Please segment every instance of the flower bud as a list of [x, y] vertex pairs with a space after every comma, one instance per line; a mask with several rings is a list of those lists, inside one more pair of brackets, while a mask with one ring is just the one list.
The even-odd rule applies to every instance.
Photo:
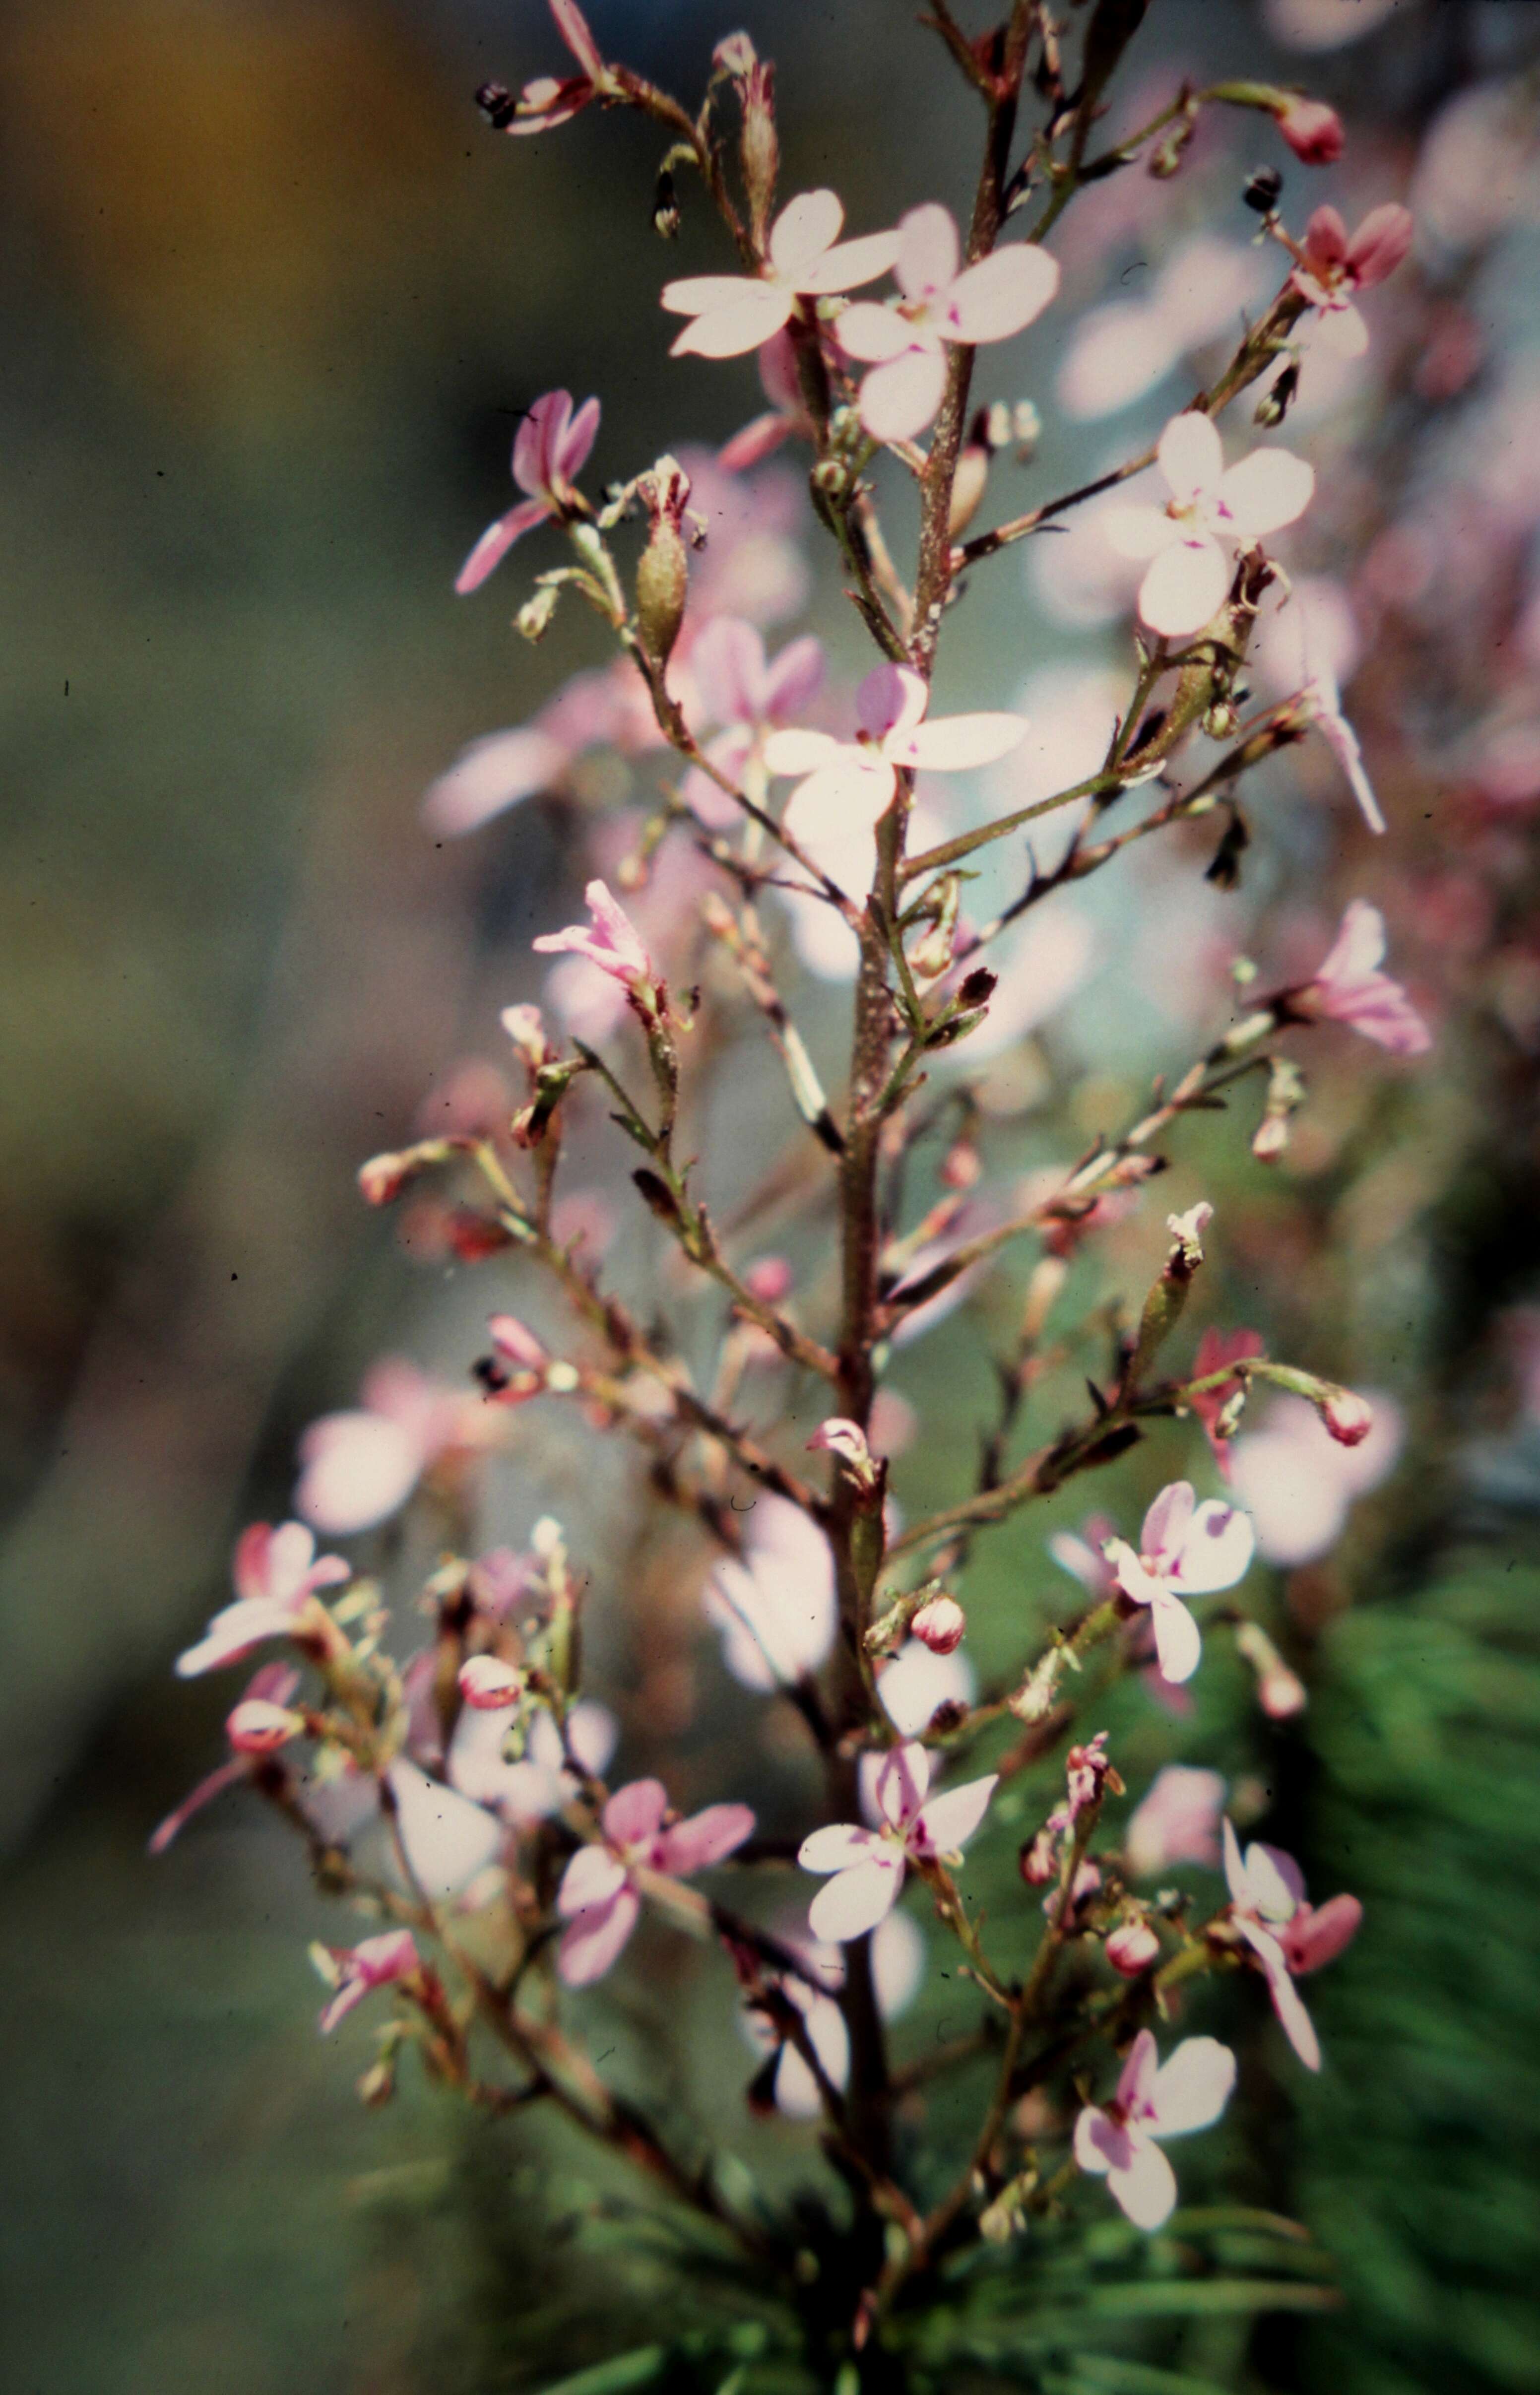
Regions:
[[1154, 179], [1170, 179], [1178, 172], [1185, 152], [1191, 140], [1194, 127], [1192, 119], [1184, 117], [1176, 123], [1157, 145], [1148, 159], [1147, 171]]
[[518, 611], [514, 619], [515, 628], [521, 636], [533, 644], [540, 641], [549, 628], [557, 606], [560, 593], [558, 586], [549, 584], [538, 590]]
[[671, 457], [664, 456], [651, 471], [639, 478], [637, 488], [650, 517], [650, 537], [636, 572], [636, 608], [638, 628], [645, 653], [658, 668], [665, 665], [677, 639], [687, 596], [688, 561], [681, 523], [691, 488], [688, 476]]
[[386, 1152], [370, 1158], [357, 1170], [357, 1185], [366, 1203], [375, 1207], [382, 1207], [393, 1201], [412, 1173], [412, 1166], [408, 1155]]
[[1278, 128], [1294, 154], [1306, 165], [1322, 165], [1334, 164], [1344, 152], [1345, 134], [1340, 117], [1328, 104], [1300, 96], [1288, 95], [1277, 114]]
[[740, 155], [751, 221], [757, 237], [763, 239], [773, 206], [779, 167], [779, 152], [774, 104], [775, 68], [771, 61], [756, 61], [739, 84], [742, 112]]
[[1018, 1868], [1023, 1881], [1029, 1886], [1042, 1886], [1055, 1876], [1057, 1869], [1055, 1834], [1046, 1828], [1038, 1833], [1034, 1838], [1021, 1847], [1018, 1858]]
[[875, 1486], [877, 1472], [864, 1431], [857, 1423], [845, 1418], [830, 1417], [826, 1420], [807, 1441], [806, 1446], [809, 1451], [828, 1451], [837, 1455], [862, 1487], [870, 1490]]
[[682, 218], [673, 174], [666, 165], [659, 172], [655, 188], [652, 215], [653, 227], [661, 238], [670, 240], [676, 238], [681, 227]]
[[356, 2083], [356, 2092], [362, 2103], [372, 2109], [378, 2109], [391, 2100], [395, 2091], [396, 2080], [393, 2058], [382, 2057], [360, 2076]]
[[545, 1030], [539, 1007], [530, 1004], [517, 1004], [503, 1010], [499, 1018], [502, 1027], [524, 1061], [534, 1069], [549, 1061], [552, 1052]]
[[512, 1665], [494, 1656], [483, 1654], [470, 1657], [458, 1671], [458, 1683], [463, 1700], [475, 1711], [503, 1711], [516, 1706], [524, 1697], [525, 1686], [524, 1675]]
[[282, 1705], [261, 1699], [246, 1699], [235, 1706], [224, 1725], [229, 1744], [235, 1753], [254, 1756], [270, 1755], [304, 1730], [305, 1723], [301, 1715]]
[[720, 73], [740, 78], [750, 76], [758, 63], [756, 52], [751, 39], [746, 32], [738, 32], [724, 38], [717, 43], [712, 54], [713, 68]]
[[787, 1296], [792, 1285], [792, 1270], [786, 1259], [772, 1255], [756, 1260], [746, 1270], [743, 1276], [745, 1288], [763, 1304], [777, 1305]]
[[1290, 362], [1282, 369], [1258, 402], [1254, 413], [1254, 423], [1264, 429], [1274, 429], [1282, 422], [1297, 392], [1299, 382], [1299, 368], [1297, 363]]
[[961, 1606], [949, 1595], [940, 1594], [927, 1600], [914, 1615], [910, 1626], [912, 1634], [933, 1653], [943, 1656], [951, 1654], [962, 1642], [966, 1629], [966, 1617]]
[[1107, 1938], [1104, 1947], [1108, 1960], [1121, 1976], [1129, 1978], [1139, 1978], [1158, 1958], [1161, 1951], [1159, 1938], [1145, 1921], [1135, 1920], [1123, 1923]]
[[968, 1140], [958, 1140], [949, 1149], [939, 1169], [938, 1178], [946, 1187], [957, 1192], [965, 1192], [974, 1188], [981, 1178], [983, 1168], [977, 1150]]
[[1331, 1436], [1346, 1447], [1357, 1446], [1367, 1437], [1374, 1425], [1373, 1409], [1364, 1398], [1346, 1388], [1332, 1385], [1321, 1409], [1321, 1417]]
[[1276, 1161], [1286, 1150], [1289, 1139], [1289, 1123], [1286, 1116], [1268, 1116], [1260, 1124], [1251, 1142], [1251, 1152], [1257, 1160], [1267, 1163]]
[[1262, 1711], [1271, 1720], [1292, 1719], [1307, 1708], [1308, 1692], [1300, 1677], [1289, 1667], [1266, 1632], [1255, 1622], [1243, 1621], [1237, 1625], [1235, 1636], [1236, 1648], [1256, 1674], [1257, 1699]]

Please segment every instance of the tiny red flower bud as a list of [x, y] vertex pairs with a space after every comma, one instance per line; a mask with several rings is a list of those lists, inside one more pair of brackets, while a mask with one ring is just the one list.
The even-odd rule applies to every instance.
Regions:
[[966, 1632], [966, 1617], [961, 1606], [950, 1596], [939, 1595], [930, 1599], [917, 1610], [910, 1624], [912, 1633], [936, 1655], [951, 1654], [961, 1643]]
[[1334, 164], [1342, 155], [1345, 146], [1345, 131], [1338, 113], [1326, 103], [1301, 98], [1291, 98], [1276, 116], [1280, 131], [1293, 152], [1304, 164], [1321, 165]]
[[519, 1703], [524, 1694], [524, 1675], [513, 1666], [492, 1655], [477, 1655], [467, 1660], [458, 1673], [458, 1687], [465, 1702], [477, 1711], [509, 1710]]
[[792, 1272], [790, 1264], [783, 1258], [772, 1255], [754, 1261], [743, 1274], [744, 1285], [760, 1303], [769, 1305], [778, 1304], [787, 1295], [792, 1285]]
[[1327, 1396], [1321, 1408], [1321, 1417], [1332, 1437], [1339, 1443], [1348, 1447], [1357, 1446], [1366, 1438], [1374, 1425], [1374, 1412], [1367, 1401], [1349, 1389], [1333, 1387]]
[[1130, 1921], [1123, 1924], [1108, 1937], [1105, 1947], [1107, 1957], [1120, 1976], [1130, 1978], [1138, 1978], [1158, 1957], [1161, 1950], [1159, 1938], [1144, 1921]]

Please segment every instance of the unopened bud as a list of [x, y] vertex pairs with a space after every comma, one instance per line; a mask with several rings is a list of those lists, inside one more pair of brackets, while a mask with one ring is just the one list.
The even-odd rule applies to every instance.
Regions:
[[512, 1665], [494, 1656], [483, 1654], [470, 1657], [459, 1669], [458, 1683], [463, 1700], [477, 1711], [504, 1711], [520, 1704], [526, 1689], [524, 1674]]
[[533, 1004], [519, 1004], [503, 1009], [499, 1017], [502, 1027], [521, 1055], [531, 1067], [537, 1068], [548, 1061], [551, 1052], [546, 1035], [540, 1009]]
[[1322, 165], [1334, 164], [1342, 155], [1346, 139], [1342, 121], [1334, 110], [1325, 103], [1289, 94], [1275, 113], [1280, 132], [1296, 156], [1307, 165]]
[[1357, 1446], [1367, 1437], [1374, 1425], [1374, 1409], [1363, 1397], [1346, 1388], [1333, 1385], [1329, 1390], [1321, 1409], [1322, 1421], [1334, 1439], [1347, 1447]]
[[721, 73], [742, 78], [751, 73], [757, 62], [757, 54], [751, 39], [746, 32], [737, 32], [720, 40], [712, 52], [712, 66]]
[[987, 438], [980, 436], [987, 430], [988, 411], [982, 411], [959, 456], [953, 482], [949, 523], [949, 537], [958, 540], [976, 513], [988, 486], [991, 452]]
[[968, 1140], [959, 1140], [948, 1152], [939, 1169], [938, 1177], [945, 1186], [956, 1192], [965, 1192], [975, 1187], [982, 1176], [983, 1167], [977, 1150]]
[[865, 1433], [858, 1423], [845, 1418], [830, 1417], [826, 1420], [807, 1441], [806, 1446], [810, 1451], [828, 1451], [838, 1456], [860, 1485], [868, 1490], [875, 1487], [878, 1470], [870, 1454]]
[[1289, 1143], [1290, 1127], [1287, 1116], [1270, 1115], [1264, 1118], [1252, 1140], [1251, 1152], [1257, 1160], [1267, 1163], [1275, 1162], [1285, 1151]]
[[652, 213], [654, 230], [664, 239], [672, 240], [677, 236], [681, 227], [682, 218], [673, 174], [666, 165], [659, 172], [655, 188]]
[[1308, 1695], [1302, 1680], [1284, 1661], [1265, 1631], [1254, 1621], [1241, 1621], [1235, 1630], [1236, 1648], [1256, 1674], [1257, 1698], [1262, 1711], [1272, 1720], [1294, 1718], [1306, 1708]]
[[475, 103], [485, 115], [494, 130], [505, 131], [513, 122], [516, 112], [516, 100], [507, 87], [496, 82], [486, 82], [475, 93]]
[[1044, 1828], [1019, 1849], [1018, 1869], [1023, 1881], [1029, 1886], [1039, 1886], [1045, 1885], [1057, 1874], [1056, 1840], [1054, 1831]]
[[962, 1642], [966, 1631], [966, 1617], [961, 1606], [950, 1596], [940, 1594], [927, 1600], [914, 1615], [910, 1626], [912, 1634], [933, 1653], [943, 1656], [951, 1654]]
[[540, 641], [549, 628], [556, 609], [560, 595], [559, 587], [549, 584], [536, 591], [518, 611], [514, 619], [515, 629], [522, 637], [533, 644]]
[[1254, 413], [1254, 422], [1265, 429], [1274, 429], [1282, 422], [1297, 393], [1299, 382], [1299, 365], [1291, 362], [1285, 365], [1261, 398]]
[[285, 1707], [262, 1699], [247, 1699], [237, 1704], [229, 1716], [225, 1725], [228, 1742], [235, 1753], [254, 1756], [272, 1754], [305, 1729], [304, 1717]]
[[792, 1285], [792, 1269], [785, 1258], [772, 1255], [757, 1260], [747, 1268], [743, 1276], [745, 1288], [763, 1304], [777, 1305], [787, 1296]]
[[500, 1355], [508, 1360], [527, 1370], [542, 1370], [549, 1359], [542, 1343], [517, 1318], [510, 1314], [500, 1313], [489, 1317], [488, 1327], [496, 1347]]
[[1145, 1921], [1136, 1920], [1123, 1923], [1107, 1938], [1104, 1947], [1108, 1960], [1121, 1976], [1130, 1978], [1140, 1977], [1158, 1958], [1161, 1951], [1160, 1938]]
[[665, 665], [676, 641], [684, 610], [688, 583], [688, 558], [681, 525], [691, 488], [688, 476], [672, 457], [664, 456], [651, 471], [638, 479], [638, 491], [647, 509], [651, 524], [649, 541], [636, 570], [636, 604], [638, 629], [648, 657], [659, 668]]
[[742, 114], [740, 153], [745, 188], [756, 238], [763, 239], [774, 203], [779, 166], [779, 152], [774, 103], [775, 69], [772, 62], [757, 60], [739, 82]]

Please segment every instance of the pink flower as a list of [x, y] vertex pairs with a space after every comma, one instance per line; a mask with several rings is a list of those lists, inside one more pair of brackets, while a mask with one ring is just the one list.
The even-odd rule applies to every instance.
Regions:
[[570, 394], [559, 389], [536, 400], [519, 426], [512, 447], [512, 479], [528, 496], [488, 527], [472, 549], [455, 583], [456, 592], [464, 596], [481, 586], [523, 535], [544, 521], [564, 519], [573, 509], [577, 498], [572, 483], [591, 451], [600, 422], [600, 401], [591, 397], [574, 415]]
[[914, 1615], [910, 1626], [913, 1634], [931, 1653], [941, 1656], [950, 1655], [960, 1645], [966, 1632], [966, 1616], [962, 1607], [951, 1597], [942, 1594], [928, 1599]]
[[567, 122], [607, 86], [606, 68], [589, 26], [574, 0], [551, 0], [551, 12], [562, 37], [583, 71], [579, 75], [563, 78], [542, 77], [527, 82], [516, 103], [498, 86], [486, 86], [477, 97], [496, 128], [515, 136], [537, 134]]
[[761, 382], [772, 408], [752, 419], [724, 444], [716, 457], [718, 465], [726, 473], [743, 472], [764, 459], [792, 435], [812, 440], [815, 430], [801, 390], [792, 339], [784, 327], [760, 348], [758, 361]]
[[[1265, 1343], [1257, 1331], [1241, 1328], [1227, 1333], [1212, 1327], [1204, 1330], [1193, 1360], [1192, 1379], [1202, 1379], [1229, 1365], [1263, 1355]], [[1230, 1478], [1229, 1440], [1218, 1431], [1220, 1418], [1242, 1384], [1240, 1377], [1233, 1377], [1208, 1390], [1194, 1393], [1187, 1402], [1204, 1430], [1222, 1475]]]
[[662, 1782], [648, 1779], [627, 1784], [609, 1798], [601, 1816], [603, 1839], [582, 1847], [569, 1860], [557, 1895], [557, 1910], [567, 1923], [558, 1952], [558, 1971], [564, 1983], [574, 1987], [589, 1985], [608, 1972], [627, 1942], [639, 1918], [641, 1899], [633, 1877], [638, 1870], [685, 1878], [726, 1858], [752, 1833], [755, 1816], [742, 1804], [720, 1804], [665, 1827], [669, 1801]]
[[1360, 1927], [1363, 1910], [1358, 1899], [1344, 1893], [1318, 1910], [1308, 1904], [1304, 1880], [1294, 1860], [1283, 1851], [1259, 1842], [1249, 1845], [1243, 1857], [1228, 1818], [1223, 1823], [1225, 1870], [1235, 1925], [1255, 1952], [1266, 1977], [1277, 2017], [1297, 2056], [1310, 2071], [1320, 2071], [1321, 2058], [1318, 2037], [1308, 2014], [1293, 1984], [1294, 1977], [1321, 1967], [1346, 1948]]
[[1341, 157], [1345, 147], [1345, 131], [1338, 114], [1326, 103], [1291, 95], [1275, 114], [1280, 132], [1295, 155], [1307, 165], [1332, 165]]
[[882, 1826], [875, 1830], [857, 1824], [835, 1823], [813, 1832], [801, 1845], [797, 1860], [805, 1871], [832, 1875], [809, 1908], [809, 1925], [816, 1938], [843, 1944], [867, 1933], [892, 1910], [902, 1887], [907, 1861], [940, 1860], [962, 1847], [979, 1827], [999, 1776], [993, 1773], [926, 1800], [933, 1759], [919, 1742], [909, 1741], [883, 1754], [874, 1775], [872, 1798]]
[[153, 1857], [165, 1853], [189, 1819], [227, 1789], [249, 1779], [254, 1763], [273, 1750], [279, 1740], [253, 1745], [237, 1741], [235, 1731], [259, 1717], [284, 1712], [285, 1719], [297, 1726], [290, 1736], [304, 1725], [285, 1710], [299, 1686], [299, 1673], [285, 1663], [270, 1663], [260, 1668], [250, 1680], [243, 1697], [225, 1722], [226, 1736], [232, 1751], [226, 1761], [198, 1782], [176, 1808], [161, 1821], [149, 1841], [148, 1851]]
[[457, 1725], [446, 1768], [452, 1784], [464, 1795], [514, 1824], [532, 1823], [556, 1813], [580, 1793], [580, 1781], [567, 1764], [567, 1752], [581, 1770], [596, 1775], [604, 1770], [617, 1742], [617, 1727], [613, 1715], [601, 1704], [585, 1700], [573, 1706], [566, 1716], [565, 1741], [551, 1714], [541, 1708], [531, 1720], [524, 1757], [512, 1764], [502, 1759], [508, 1722], [493, 1712], [465, 1709]]
[[481, 1401], [443, 1386], [402, 1358], [389, 1358], [375, 1366], [364, 1381], [361, 1407], [322, 1417], [305, 1434], [299, 1444], [301, 1472], [295, 1497], [296, 1510], [324, 1535], [349, 1536], [371, 1528], [401, 1509], [424, 1473], [443, 1457], [484, 1444], [490, 1417]]
[[946, 344], [973, 345], [1006, 339], [1025, 329], [1053, 299], [1060, 280], [1058, 263], [1041, 247], [1014, 244], [961, 271], [961, 246], [955, 221], [944, 207], [932, 203], [910, 211], [900, 222], [894, 272], [903, 297], [896, 309], [857, 302], [839, 317], [835, 335], [847, 355], [874, 364], [861, 384], [858, 411], [871, 437], [883, 442], [911, 438], [931, 422], [941, 402], [947, 376]]
[[1235, 1584], [1249, 1568], [1255, 1545], [1249, 1518], [1223, 1501], [1210, 1500], [1197, 1506], [1192, 1486], [1182, 1480], [1163, 1489], [1148, 1510], [1141, 1530], [1141, 1551], [1137, 1555], [1122, 1540], [1109, 1541], [1106, 1552], [1123, 1594], [1138, 1605], [1149, 1607], [1161, 1672], [1166, 1680], [1179, 1684], [1191, 1677], [1201, 1657], [1200, 1631], [1181, 1597], [1221, 1590]]
[[838, 1619], [831, 1555], [823, 1532], [796, 1506], [782, 1498], [761, 1498], [751, 1516], [743, 1558], [726, 1558], [716, 1566], [704, 1605], [708, 1617], [723, 1634], [723, 1659], [729, 1672], [745, 1686], [763, 1691], [796, 1684], [821, 1666], [832, 1646]]
[[1352, 296], [1387, 279], [1407, 257], [1415, 229], [1411, 212], [1398, 204], [1387, 204], [1372, 211], [1350, 240], [1339, 211], [1329, 205], [1316, 210], [1307, 225], [1302, 261], [1289, 280], [1318, 312], [1318, 337], [1322, 346], [1344, 357], [1361, 356], [1368, 348], [1369, 334]]
[[589, 882], [583, 894], [592, 919], [592, 929], [576, 925], [536, 939], [531, 946], [538, 954], [571, 953], [582, 957], [632, 993], [656, 980], [655, 970], [636, 929], [601, 880]]
[[481, 1654], [469, 1658], [461, 1666], [457, 1679], [464, 1703], [479, 1711], [505, 1712], [520, 1704], [525, 1690], [525, 1677], [515, 1666], [492, 1655]]
[[1024, 719], [1011, 713], [987, 712], [925, 721], [930, 694], [921, 677], [907, 668], [883, 664], [866, 676], [856, 696], [859, 727], [856, 741], [845, 743], [824, 732], [788, 729], [773, 733], [764, 747], [765, 761], [772, 774], [801, 776], [786, 809], [785, 821], [795, 836], [816, 835], [830, 816], [848, 826], [872, 827], [893, 801], [898, 770], [964, 771], [993, 762], [1016, 746], [1028, 729]]
[[1124, 1852], [1129, 1870], [1135, 1877], [1158, 1877], [1180, 1862], [1217, 1867], [1220, 1858], [1217, 1826], [1225, 1794], [1225, 1781], [1217, 1772], [1200, 1767], [1172, 1764], [1162, 1768], [1131, 1818], [1124, 1837]]
[[1427, 1052], [1433, 1036], [1400, 984], [1379, 970], [1387, 948], [1384, 920], [1378, 909], [1361, 898], [1348, 905], [1335, 942], [1312, 980], [1290, 998], [1301, 1013], [1343, 1022], [1396, 1055], [1410, 1056]]
[[1205, 2129], [1220, 2118], [1235, 2084], [1236, 2067], [1232, 2052], [1211, 2037], [1187, 2038], [1161, 2066], [1154, 2034], [1144, 2029], [1135, 2039], [1121, 2074], [1116, 2098], [1106, 2108], [1085, 2107], [1076, 2121], [1074, 2156], [1082, 2172], [1108, 2177], [1110, 2191], [1129, 2219], [1145, 2230], [1159, 2229], [1174, 2209], [1177, 2192], [1175, 2174], [1156, 2140]]
[[237, 1601], [213, 1617], [202, 1640], [182, 1653], [175, 1666], [178, 1676], [192, 1677], [239, 1660], [265, 1638], [293, 1635], [309, 1611], [316, 1591], [349, 1581], [352, 1568], [339, 1556], [316, 1556], [314, 1536], [303, 1523], [292, 1521], [275, 1529], [264, 1523], [250, 1525], [235, 1544], [232, 1573]]
[[[809, 635], [789, 642], [768, 665], [763, 637], [755, 627], [739, 617], [721, 616], [707, 624], [690, 652], [690, 669], [704, 717], [724, 727], [706, 747], [705, 755], [731, 781], [740, 785], [747, 761], [770, 730], [793, 719], [815, 698], [824, 677], [824, 655], [821, 642]], [[681, 795], [699, 818], [712, 827], [723, 827], [739, 819], [740, 809], [697, 767], [684, 776]]]
[[769, 235], [769, 257], [760, 277], [706, 276], [675, 281], [666, 285], [660, 298], [665, 310], [695, 319], [676, 338], [670, 353], [726, 357], [761, 348], [789, 323], [800, 296], [829, 296], [868, 282], [889, 270], [899, 249], [899, 233], [891, 231], [836, 245], [843, 219], [843, 206], [832, 190], [821, 189], [794, 198], [776, 219]]
[[319, 1949], [319, 1953], [329, 1955], [334, 1993], [319, 2018], [320, 2033], [328, 2035], [371, 1991], [418, 1972], [420, 1960], [413, 1933], [401, 1928], [367, 1938], [352, 1949]]
[[1164, 508], [1149, 503], [1109, 509], [1104, 519], [1108, 537], [1122, 556], [1151, 560], [1137, 595], [1140, 616], [1154, 632], [1177, 639], [1198, 630], [1212, 618], [1224, 601], [1232, 571], [1222, 542], [1251, 549], [1261, 536], [1296, 521], [1311, 499], [1315, 474], [1308, 463], [1281, 449], [1259, 449], [1226, 470], [1220, 436], [1209, 418], [1189, 409], [1171, 419], [1161, 437], [1156, 461], [1172, 495]]

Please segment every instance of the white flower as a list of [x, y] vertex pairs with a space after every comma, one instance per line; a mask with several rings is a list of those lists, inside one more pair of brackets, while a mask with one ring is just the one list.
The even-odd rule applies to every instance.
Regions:
[[1164, 508], [1151, 503], [1110, 509], [1104, 519], [1109, 540], [1124, 557], [1151, 560], [1139, 589], [1138, 608], [1143, 621], [1158, 634], [1177, 639], [1201, 629], [1223, 604], [1232, 570], [1223, 541], [1252, 549], [1262, 536], [1295, 521], [1310, 501], [1315, 474], [1308, 463], [1281, 449], [1259, 449], [1226, 470], [1219, 434], [1208, 417], [1188, 410], [1171, 419], [1160, 438], [1157, 465], [1172, 495]]

